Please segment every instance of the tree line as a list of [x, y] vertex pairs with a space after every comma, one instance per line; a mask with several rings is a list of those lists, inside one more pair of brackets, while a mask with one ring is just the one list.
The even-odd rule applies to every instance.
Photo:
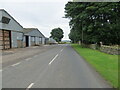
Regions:
[[71, 29], [70, 31], [69, 38], [75, 43], [79, 41], [79, 40], [83, 42], [81, 43], [89, 44], [102, 42], [104, 44], [109, 45], [120, 44], [120, 4], [117, 2], [68, 2], [65, 6], [65, 18], [69, 18], [70, 20], [69, 24]]

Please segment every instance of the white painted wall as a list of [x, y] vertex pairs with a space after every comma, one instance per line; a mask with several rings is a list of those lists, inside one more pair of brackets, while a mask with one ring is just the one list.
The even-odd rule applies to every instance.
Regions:
[[31, 46], [31, 36], [29, 36], [29, 46]]

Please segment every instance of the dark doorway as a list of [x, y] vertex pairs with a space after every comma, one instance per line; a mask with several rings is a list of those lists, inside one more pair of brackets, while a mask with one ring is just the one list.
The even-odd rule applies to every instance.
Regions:
[[29, 47], [29, 36], [26, 36], [26, 47]]

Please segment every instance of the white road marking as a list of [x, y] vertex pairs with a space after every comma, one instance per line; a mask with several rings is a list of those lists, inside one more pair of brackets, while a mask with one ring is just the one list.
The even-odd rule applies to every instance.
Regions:
[[20, 64], [22, 62], [17, 63], [10, 66], [15, 66]]
[[1, 73], [3, 70], [0, 70]]
[[27, 88], [26, 90], [29, 90], [34, 84], [35, 83], [31, 83]]
[[58, 57], [58, 53], [52, 60], [53, 61], [50, 61], [49, 65], [51, 65], [51, 63]]
[[24, 59], [27, 61], [31, 60], [33, 58], [26, 58], [28, 59]]
[[61, 53], [63, 50], [62, 48]]

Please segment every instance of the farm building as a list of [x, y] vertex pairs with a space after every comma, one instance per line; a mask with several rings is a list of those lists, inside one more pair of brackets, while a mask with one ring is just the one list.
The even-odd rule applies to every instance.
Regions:
[[15, 48], [22, 47], [23, 33], [22, 34], [23, 30], [23, 27], [9, 14], [3, 9], [0, 9], [0, 49], [4, 49]]
[[45, 44], [45, 36], [36, 28], [24, 28], [24, 32], [23, 30], [24, 34], [24, 38], [23, 40], [24, 44], [24, 47], [32, 46], [37, 45]]
[[32, 46], [36, 45], [45, 44], [45, 36], [36, 28], [23, 28], [12, 16], [3, 9], [0, 9], [0, 49], [4, 49], [17, 48]]
[[52, 38], [46, 38], [46, 44], [57, 44], [56, 40], [55, 40]]

